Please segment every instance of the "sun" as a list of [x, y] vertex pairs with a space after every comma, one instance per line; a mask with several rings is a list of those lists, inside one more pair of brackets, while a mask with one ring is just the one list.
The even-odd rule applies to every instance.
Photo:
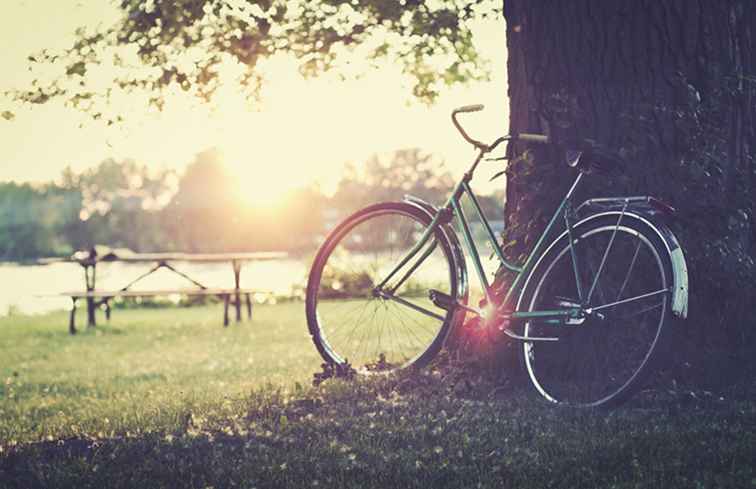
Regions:
[[244, 204], [256, 208], [269, 208], [276, 207], [284, 202], [288, 194], [297, 187], [288, 176], [286, 170], [278, 165], [271, 165], [267, 167], [258, 164], [246, 166], [241, 162], [234, 165], [229, 165], [229, 169], [237, 179], [238, 185], [238, 194]]
[[212, 133], [211, 142], [222, 152], [225, 165], [232, 176], [236, 177], [238, 195], [245, 204], [257, 208], [269, 208], [281, 206], [292, 192], [322, 179], [336, 165], [314, 162], [312, 156], [312, 148], [325, 138], [321, 134], [313, 135], [314, 122], [306, 117], [311, 111], [302, 112], [303, 103], [293, 103], [292, 98], [299, 100], [294, 94], [307, 91], [299, 87], [291, 87], [286, 93], [277, 91], [269, 94], [265, 103], [260, 102], [257, 110], [252, 110], [238, 89], [232, 86], [224, 86], [214, 97], [216, 121], [223, 123], [206, 132]]

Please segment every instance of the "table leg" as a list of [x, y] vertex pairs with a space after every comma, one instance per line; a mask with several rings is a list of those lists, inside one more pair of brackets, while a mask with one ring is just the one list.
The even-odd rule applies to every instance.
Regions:
[[236, 316], [236, 322], [241, 322], [241, 295], [239, 291], [240, 289], [240, 282], [241, 262], [233, 259], [232, 264], [234, 273], [235, 287], [235, 300], [234, 300]]
[[246, 304], [248, 316], [248, 319], [251, 320], [252, 314], [252, 307], [251, 294], [247, 292], [246, 297]]
[[229, 323], [229, 316], [228, 312], [229, 306], [229, 298], [230, 298], [229, 294], [223, 294], [224, 302], [224, 324], [223, 322], [224, 327], [227, 327]]
[[70, 313], [69, 326], [69, 332], [71, 335], [75, 335], [77, 333], [75, 325], [75, 320], [76, 308], [77, 298], [73, 297], [72, 300], [72, 305]]
[[[85, 265], [85, 270], [86, 290], [89, 292], [94, 291], [96, 284], [96, 266], [94, 263]], [[95, 318], [96, 308], [95, 299], [91, 297], [87, 297], [87, 316], [88, 318], [87, 327], [96, 327], [96, 316]]]

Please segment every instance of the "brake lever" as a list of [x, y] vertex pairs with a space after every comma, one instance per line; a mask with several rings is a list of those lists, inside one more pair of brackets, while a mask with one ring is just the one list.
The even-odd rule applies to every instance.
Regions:
[[510, 158], [506, 156], [501, 156], [503, 157], [492, 157], [484, 158], [484, 161], [498, 161], [509, 160]]

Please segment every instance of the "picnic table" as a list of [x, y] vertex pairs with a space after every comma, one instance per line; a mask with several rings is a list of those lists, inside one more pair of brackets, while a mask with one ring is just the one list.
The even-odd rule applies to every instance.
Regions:
[[[241, 320], [242, 297], [246, 298], [246, 307], [249, 319], [252, 313], [252, 294], [262, 291], [241, 287], [241, 272], [243, 264], [254, 261], [269, 260], [285, 258], [287, 254], [283, 252], [211, 253], [137, 253], [126, 250], [105, 250], [94, 248], [84, 251], [79, 251], [67, 258], [46, 260], [46, 262], [71, 262], [79, 264], [84, 270], [85, 290], [66, 292], [59, 294], [72, 299], [69, 324], [69, 333], [76, 334], [75, 318], [78, 300], [85, 299], [87, 306], [87, 327], [96, 327], [96, 310], [104, 305], [106, 318], [110, 320], [111, 310], [110, 301], [118, 297], [143, 297], [178, 294], [192, 296], [216, 296], [224, 300], [224, 327], [229, 325], [229, 305], [234, 305], [237, 323]], [[116, 290], [100, 290], [96, 288], [96, 272], [98, 264], [107, 262], [137, 263], [154, 263], [153, 267]], [[175, 267], [175, 262], [210, 263], [229, 263], [233, 272], [233, 287], [223, 288], [210, 288]], [[166, 269], [184, 278], [192, 284], [192, 288], [140, 291], [131, 289], [134, 285], [161, 269]]]

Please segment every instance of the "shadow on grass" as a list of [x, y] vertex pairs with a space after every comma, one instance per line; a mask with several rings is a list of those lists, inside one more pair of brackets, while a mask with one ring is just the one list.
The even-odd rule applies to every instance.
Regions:
[[272, 487], [392, 487], [396, 488], [497, 487], [751, 487], [756, 476], [752, 463], [756, 447], [756, 410], [747, 387], [745, 399], [727, 399], [646, 393], [626, 407], [610, 412], [570, 411], [548, 407], [515, 388], [466, 380], [459, 381], [428, 372], [400, 377], [380, 377], [349, 382], [330, 380], [321, 387], [290, 395], [274, 390], [257, 392], [248, 399], [248, 413], [234, 417], [215, 416], [211, 413], [185, 412], [182, 428], [175, 432], [126, 434], [110, 438], [73, 438], [6, 447], [0, 455], [0, 486], [12, 488], [59, 487]]

